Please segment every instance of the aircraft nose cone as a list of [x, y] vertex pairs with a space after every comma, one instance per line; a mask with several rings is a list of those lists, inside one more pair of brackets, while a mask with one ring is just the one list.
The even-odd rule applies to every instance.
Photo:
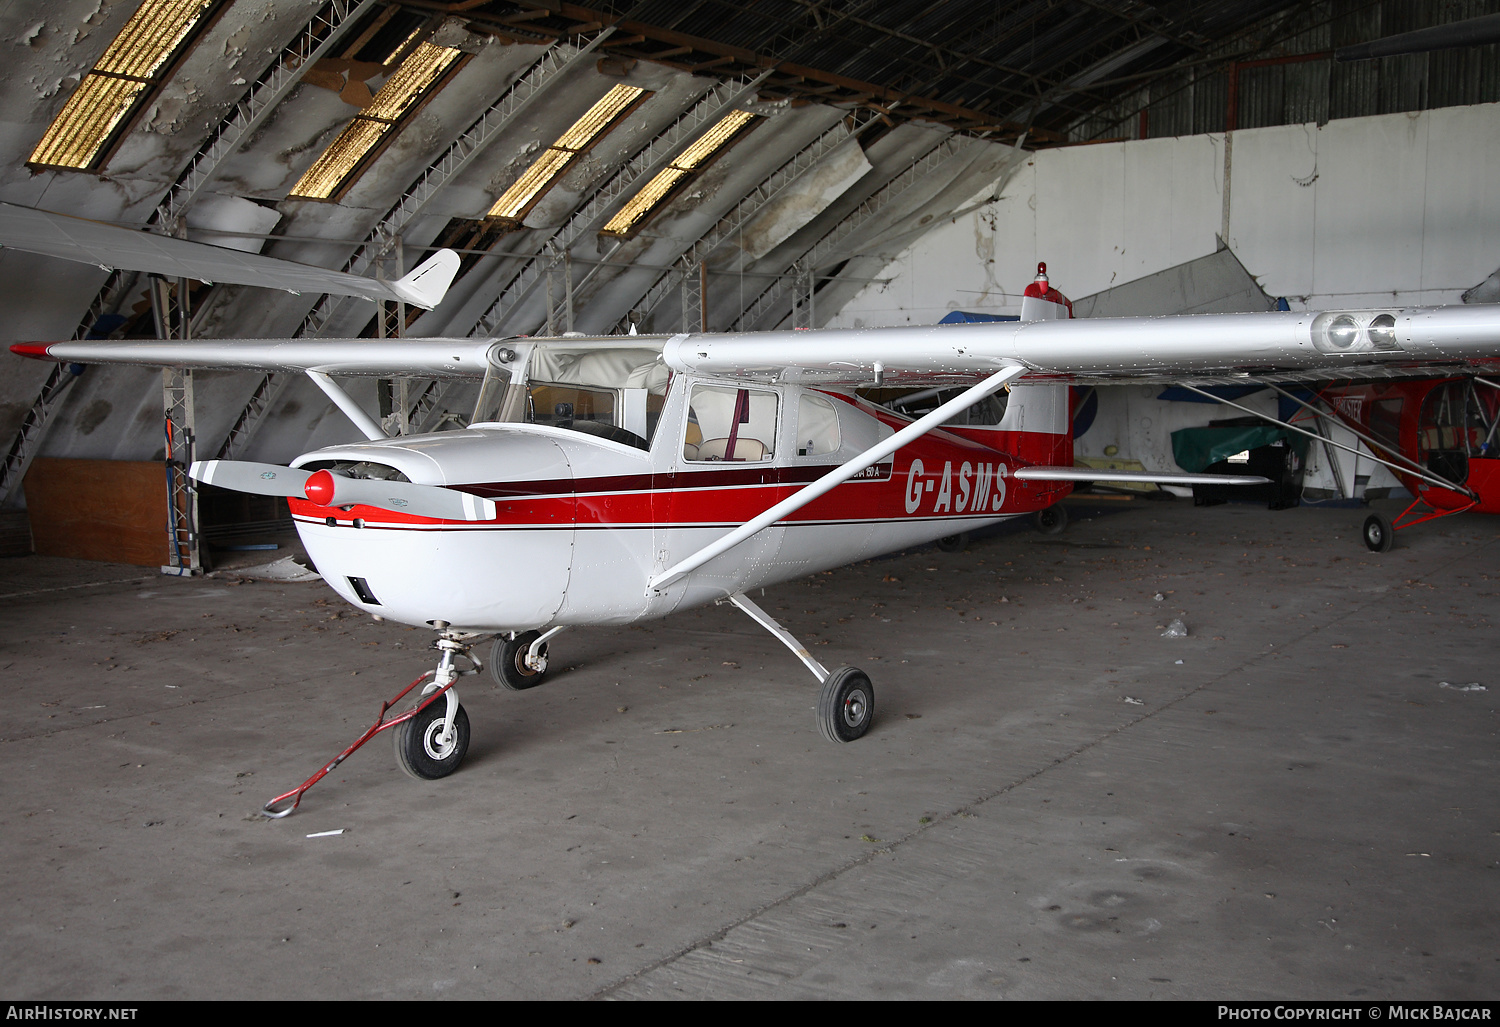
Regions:
[[314, 472], [306, 481], [304, 485], [305, 494], [310, 501], [322, 506], [332, 506], [335, 490], [335, 480], [327, 469]]

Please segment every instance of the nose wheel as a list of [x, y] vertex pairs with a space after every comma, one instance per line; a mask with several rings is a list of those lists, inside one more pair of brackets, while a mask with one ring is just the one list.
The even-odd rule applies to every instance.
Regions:
[[457, 705], [451, 729], [445, 731], [446, 703], [438, 701], [430, 704], [411, 719], [400, 724], [393, 733], [394, 747], [398, 765], [408, 776], [420, 780], [433, 780], [445, 777], [457, 770], [466, 753], [470, 736], [469, 720], [462, 705]]

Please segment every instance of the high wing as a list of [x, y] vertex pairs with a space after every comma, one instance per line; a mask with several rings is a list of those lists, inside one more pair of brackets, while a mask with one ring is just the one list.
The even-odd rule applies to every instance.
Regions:
[[388, 282], [232, 249], [200, 243], [0, 202], [0, 246], [96, 265], [205, 281], [257, 286], [296, 293], [345, 295], [372, 300], [401, 301], [430, 310], [440, 302], [458, 270], [460, 259], [452, 250], [441, 250], [399, 281]]
[[482, 378], [492, 361], [503, 367], [506, 358], [494, 351], [504, 348], [493, 340], [472, 338], [360, 339], [315, 340], [225, 339], [172, 342], [145, 340], [42, 343], [22, 343], [11, 345], [12, 352], [32, 358], [87, 363], [118, 363], [165, 367], [199, 367], [372, 376], [416, 375], [426, 377]]
[[1500, 369], [1500, 304], [1455, 307], [1393, 308], [1316, 312], [1282, 312], [1008, 322], [825, 331], [799, 331], [710, 336], [680, 335], [667, 341], [663, 359], [676, 370], [764, 382], [778, 381], [817, 386], [965, 384], [1008, 364], [1025, 365], [1027, 383], [1060, 382], [1083, 384], [1195, 382], [1208, 384], [1388, 377]]
[[[823, 387], [971, 384], [1008, 367], [1022, 367], [1026, 383], [1249, 383], [1415, 376], [1500, 370], [1500, 309], [1500, 305], [1166, 316], [728, 334], [679, 334], [668, 338], [632, 337], [632, 346], [662, 345], [664, 362], [674, 370], [750, 381], [795, 383]], [[520, 348], [553, 344], [550, 340], [413, 339], [409, 340], [242, 340], [21, 343], [11, 351], [33, 358], [87, 362], [324, 372], [330, 374], [483, 377], [487, 370], [505, 371]], [[554, 343], [572, 349], [621, 344], [619, 337], [571, 337]]]

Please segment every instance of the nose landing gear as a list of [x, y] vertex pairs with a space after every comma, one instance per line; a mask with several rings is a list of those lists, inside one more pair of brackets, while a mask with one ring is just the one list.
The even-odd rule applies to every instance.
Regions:
[[[448, 630], [448, 624], [438, 621], [435, 625], [441, 633], [433, 647], [442, 652], [437, 669], [424, 673], [389, 701], [383, 703], [375, 722], [353, 743], [301, 785], [267, 802], [260, 812], [272, 820], [286, 817], [297, 809], [304, 793], [380, 732], [393, 728], [397, 760], [403, 771], [417, 779], [430, 780], [446, 776], [456, 771], [466, 752], [469, 739], [469, 722], [453, 688], [459, 677], [480, 673], [483, 664], [469, 652], [479, 635]], [[387, 720], [385, 715], [418, 686], [423, 686], [413, 707]], [[461, 670], [454, 661], [464, 658], [471, 666]]]

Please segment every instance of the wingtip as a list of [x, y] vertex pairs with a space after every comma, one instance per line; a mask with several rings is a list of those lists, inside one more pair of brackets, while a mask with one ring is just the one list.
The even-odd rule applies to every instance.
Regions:
[[40, 359], [50, 359], [50, 344], [38, 343], [15, 343], [10, 346], [11, 352], [19, 356]]

